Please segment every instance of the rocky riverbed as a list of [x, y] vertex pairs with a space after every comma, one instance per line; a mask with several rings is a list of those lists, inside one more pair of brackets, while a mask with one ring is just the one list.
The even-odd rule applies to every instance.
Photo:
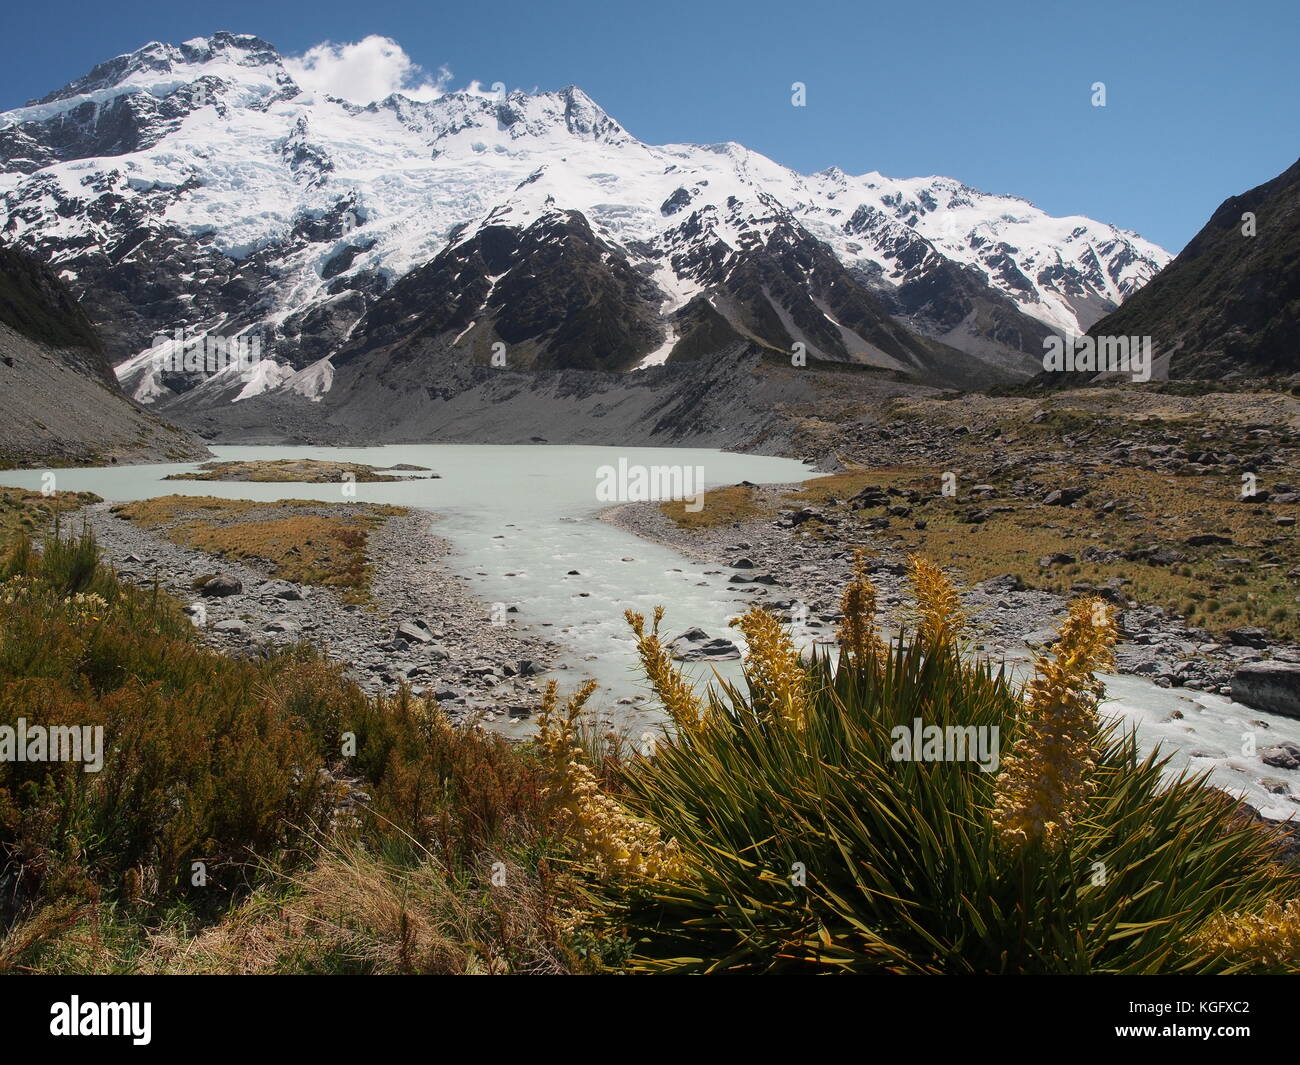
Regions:
[[[125, 579], [147, 587], [155, 582], [188, 605], [187, 609], [207, 644], [234, 655], [261, 654], [265, 648], [305, 641], [347, 666], [349, 673], [367, 693], [394, 693], [402, 684], [436, 699], [454, 720], [477, 719], [508, 733], [517, 729], [540, 703], [542, 684], [538, 677], [558, 650], [556, 645], [520, 631], [512, 617], [499, 618], [467, 588], [467, 578], [451, 573], [445, 563], [449, 545], [430, 531], [434, 516], [419, 510], [388, 518], [370, 534], [367, 551], [374, 572], [368, 603], [348, 603], [332, 589], [275, 580], [253, 565], [219, 558], [175, 544], [112, 513], [105, 503], [84, 510], [103, 552]], [[214, 573], [219, 579], [196, 590], [194, 581]]]
[[[635, 534], [665, 544], [686, 555], [731, 572], [730, 582], [751, 601], [764, 605], [789, 622], [801, 624], [813, 640], [832, 640], [839, 618], [838, 599], [849, 576], [854, 547], [860, 544], [872, 553], [869, 566], [878, 589], [881, 625], [890, 630], [906, 622], [909, 597], [904, 555], [885, 543], [827, 536], [823, 516], [788, 508], [775, 520], [740, 521], [716, 528], [683, 528], [653, 503], [632, 503], [608, 509], [602, 518]], [[1159, 608], [1128, 599], [1119, 585], [1082, 589], [1078, 594], [1098, 594], [1115, 606], [1122, 637], [1115, 650], [1118, 671], [1143, 677], [1162, 687], [1194, 689], [1229, 696], [1242, 697], [1244, 677], [1274, 663], [1268, 683], [1274, 690], [1293, 669], [1300, 674], [1300, 646], [1270, 643], [1262, 631], [1244, 625], [1227, 641], [1220, 641]], [[1069, 597], [1027, 587], [1018, 574], [1003, 574], [962, 590], [978, 649], [995, 657], [1017, 659], [1051, 645], [1057, 625], [1065, 616]], [[755, 497], [778, 508], [782, 497], [799, 486], [754, 487]], [[1300, 685], [1293, 686], [1293, 708], [1261, 704], [1261, 708], [1300, 716]]]

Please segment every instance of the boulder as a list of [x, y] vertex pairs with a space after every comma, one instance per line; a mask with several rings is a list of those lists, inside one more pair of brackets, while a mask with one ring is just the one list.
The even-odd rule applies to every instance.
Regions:
[[206, 597], [226, 597], [238, 594], [243, 591], [243, 583], [236, 579], [218, 575], [211, 578], [201, 586], [200, 594]]
[[668, 643], [668, 651], [674, 659], [680, 661], [720, 661], [740, 658], [740, 652], [733, 642], [725, 638], [711, 638], [701, 629], [693, 626]]
[[1228, 631], [1226, 635], [1234, 646], [1262, 649], [1269, 646], [1269, 634], [1266, 630], [1255, 627], [1240, 627]]
[[408, 621], [401, 624], [397, 627], [394, 638], [422, 644], [432, 642], [433, 637], [423, 622], [417, 621]]
[[1059, 641], [1059, 634], [1055, 628], [1043, 628], [1032, 631], [1024, 636], [1024, 643], [1030, 648], [1036, 650], [1046, 650]]
[[1004, 593], [1026, 591], [1026, 584], [1019, 575], [1012, 573], [1007, 573], [989, 579], [983, 582], [980, 587], [987, 593]]
[[1187, 538], [1184, 542], [1189, 546], [1232, 545], [1233, 541], [1231, 537], [1217, 534], [1208, 533], [1195, 535]]
[[1300, 664], [1274, 661], [1247, 663], [1238, 668], [1232, 680], [1231, 698], [1250, 707], [1300, 719]]
[[1300, 745], [1290, 742], [1284, 742], [1273, 747], [1267, 748], [1260, 752], [1262, 761], [1267, 765], [1277, 768], [1292, 770], [1300, 768]]

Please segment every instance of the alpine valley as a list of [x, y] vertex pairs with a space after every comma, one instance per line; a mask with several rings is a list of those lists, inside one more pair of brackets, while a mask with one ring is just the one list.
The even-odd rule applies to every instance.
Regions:
[[[951, 179], [795, 172], [735, 143], [644, 145], [577, 87], [543, 92], [448, 92], [428, 101], [397, 94], [364, 106], [303, 89], [273, 46], [254, 36], [223, 33], [177, 45], [151, 43], [26, 106], [0, 114], [0, 239], [54, 268], [92, 320], [127, 395], [212, 440], [329, 442], [423, 440], [678, 441], [739, 446], [781, 434], [777, 399], [806, 399], [814, 385], [784, 371], [803, 362], [875, 386], [981, 387], [1025, 381], [1038, 372], [1049, 333], [1080, 334], [1146, 284], [1171, 257], [1134, 233], [1083, 217], [1053, 218], [1021, 199], [982, 192]], [[179, 336], [253, 339], [263, 355], [253, 372], [203, 373], [157, 358]]]

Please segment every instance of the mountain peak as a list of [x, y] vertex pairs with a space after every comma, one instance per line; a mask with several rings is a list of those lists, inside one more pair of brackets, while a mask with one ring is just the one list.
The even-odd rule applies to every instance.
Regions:
[[[106, 90], [137, 84], [142, 88], [162, 80], [164, 76], [180, 72], [180, 68], [198, 66], [216, 62], [243, 67], [271, 66], [282, 70], [282, 58], [274, 46], [254, 35], [218, 31], [208, 38], [197, 37], [178, 45], [152, 41], [131, 52], [120, 55], [96, 66], [84, 76], [28, 105], [34, 107], [102, 93]], [[185, 72], [193, 79], [199, 72]]]

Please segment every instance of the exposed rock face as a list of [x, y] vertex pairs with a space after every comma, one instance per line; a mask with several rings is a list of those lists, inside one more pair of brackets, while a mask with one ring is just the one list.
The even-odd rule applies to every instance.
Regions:
[[1232, 699], [1255, 708], [1294, 717], [1300, 717], [1300, 664], [1274, 661], [1247, 664], [1238, 669], [1232, 681]]
[[0, 462], [18, 465], [183, 460], [207, 457], [207, 449], [194, 437], [135, 405], [120, 392], [102, 346], [91, 325], [59, 278], [45, 266], [16, 249], [0, 247], [0, 404]]
[[522, 231], [506, 226], [486, 226], [464, 243], [451, 245], [430, 263], [409, 273], [377, 301], [332, 363], [344, 369], [360, 355], [384, 347], [393, 348], [395, 359], [414, 357], [414, 342], [455, 335], [455, 349], [463, 360], [489, 365], [499, 352], [498, 364], [515, 368], [623, 370], [664, 340], [656, 315], [663, 294], [632, 265], [623, 249], [599, 239], [579, 212], [551, 212]]

